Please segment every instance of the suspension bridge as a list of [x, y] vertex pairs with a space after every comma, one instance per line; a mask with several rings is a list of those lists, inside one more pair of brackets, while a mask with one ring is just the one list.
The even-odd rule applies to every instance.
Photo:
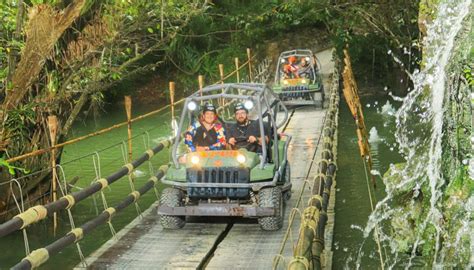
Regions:
[[[90, 186], [71, 193], [66, 182], [59, 185], [63, 196], [45, 205], [37, 205], [27, 209], [18, 201], [20, 214], [0, 225], [0, 238], [20, 229], [24, 232], [26, 257], [15, 265], [13, 269], [31, 269], [47, 263], [50, 257], [55, 256], [68, 245], [76, 245], [82, 260], [75, 268], [105, 269], [256, 269], [331, 269], [336, 176], [337, 148], [337, 132], [339, 97], [339, 69], [333, 60], [332, 50], [328, 49], [315, 54], [321, 63], [326, 106], [321, 109], [306, 107], [292, 109], [288, 123], [279, 130], [293, 136], [287, 153], [291, 166], [292, 197], [285, 204], [283, 229], [276, 231], [262, 231], [256, 221], [233, 218], [192, 218], [182, 230], [166, 230], [161, 227], [156, 209], [158, 202], [152, 203], [148, 209], [141, 212], [136, 202], [146, 193], [154, 189], [158, 196], [159, 179], [166, 173], [167, 167], [164, 163], [158, 169], [154, 169], [150, 160], [161, 151], [170, 146], [171, 141], [166, 139], [152, 147], [145, 141], [143, 154], [134, 160], [127, 159], [126, 144], [122, 143], [124, 166], [104, 177], [109, 172], [99, 172]], [[42, 248], [29, 250], [26, 231], [29, 225], [36, 223], [60, 211], [67, 211], [72, 229], [62, 237]], [[94, 194], [101, 194], [103, 209], [97, 216], [81, 225], [76, 225], [70, 208]], [[89, 256], [83, 256], [80, 246], [81, 240], [102, 224], [109, 224], [113, 237]], [[105, 199], [104, 191], [123, 177], [129, 177], [131, 193], [112, 204]], [[128, 206], [134, 204], [137, 209], [138, 217], [116, 233], [113, 227], [112, 219]], [[145, 163], [149, 165], [151, 177], [139, 184], [133, 181], [133, 174]], [[248, 61], [240, 66], [236, 59], [236, 71], [225, 77], [220, 66], [221, 83], [234, 74], [239, 81], [239, 70], [247, 64], [252, 74], [250, 53]], [[100, 167], [98, 154], [92, 156], [95, 168]], [[15, 178], [11, 185], [19, 182]], [[134, 120], [129, 116], [129, 124]]]

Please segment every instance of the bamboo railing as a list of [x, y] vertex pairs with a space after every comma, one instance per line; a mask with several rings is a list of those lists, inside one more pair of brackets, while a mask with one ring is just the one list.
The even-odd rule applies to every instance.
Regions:
[[[14, 157], [5, 160], [10, 163], [50, 152], [54, 149], [56, 149], [82, 141], [89, 138], [103, 134], [108, 132], [128, 125], [132, 123], [154, 115], [163, 111], [171, 107], [171, 103], [161, 108], [137, 117], [109, 127], [100, 130], [86, 135], [75, 138], [65, 142], [56, 144], [48, 148], [42, 149], [37, 150]], [[249, 75], [252, 71], [251, 62], [255, 56], [250, 57], [250, 49], [247, 49], [248, 60], [241, 65], [236, 67], [236, 69], [228, 74], [223, 76], [219, 81], [213, 83], [213, 85], [221, 83], [238, 73], [241, 69], [245, 68], [249, 68]], [[200, 74], [199, 85], [201, 90], [203, 86], [203, 78]], [[173, 103], [175, 105], [182, 103], [185, 99], [183, 98]]]

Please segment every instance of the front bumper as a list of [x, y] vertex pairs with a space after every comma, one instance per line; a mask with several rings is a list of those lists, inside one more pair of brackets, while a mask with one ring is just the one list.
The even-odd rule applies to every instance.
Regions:
[[274, 216], [276, 212], [276, 209], [271, 207], [260, 207], [252, 205], [242, 205], [234, 203], [200, 203], [199, 205], [191, 206], [181, 206], [177, 207], [161, 206], [158, 207], [158, 215], [185, 216], [224, 216], [247, 217], [251, 218], [254, 217], [259, 217]]

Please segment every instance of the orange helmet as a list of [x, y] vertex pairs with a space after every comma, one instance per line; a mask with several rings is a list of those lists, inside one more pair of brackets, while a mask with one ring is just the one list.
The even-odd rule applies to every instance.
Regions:
[[294, 56], [290, 56], [288, 59], [289, 63], [293, 63], [296, 62], [297, 58]]

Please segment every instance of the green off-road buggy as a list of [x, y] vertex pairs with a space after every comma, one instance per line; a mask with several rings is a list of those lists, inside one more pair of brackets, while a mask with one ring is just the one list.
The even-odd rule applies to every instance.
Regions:
[[290, 166], [287, 159], [287, 151], [291, 136], [286, 134], [278, 133], [278, 128], [285, 124], [288, 118], [288, 112], [286, 108], [268, 86], [261, 84], [240, 83], [242, 84], [223, 84], [206, 87], [186, 98], [180, 120], [175, 134], [181, 134], [198, 117], [200, 105], [207, 103], [220, 104], [217, 110], [220, 122], [226, 128], [235, 123], [233, 109], [235, 104], [242, 103], [249, 112], [249, 119], [257, 121], [261, 138], [268, 137], [268, 142], [261, 140], [260, 152], [250, 152], [245, 149], [205, 151], [183, 153], [184, 145], [182, 136], [177, 136], [171, 151], [172, 160], [166, 174], [160, 181], [169, 186], [163, 190], [158, 209], [162, 226], [169, 229], [176, 229], [185, 226], [186, 216], [230, 216], [250, 218], [257, 218], [262, 230], [279, 230], [283, 223], [283, 202], [291, 196]]
[[320, 65], [317, 59], [311, 50], [303, 49], [295, 49], [297, 50], [286, 51], [281, 53], [278, 60], [273, 88], [273, 91], [278, 94], [280, 98], [286, 106], [313, 105], [319, 108], [323, 108], [324, 97], [324, 93], [322, 80], [320, 72]]

